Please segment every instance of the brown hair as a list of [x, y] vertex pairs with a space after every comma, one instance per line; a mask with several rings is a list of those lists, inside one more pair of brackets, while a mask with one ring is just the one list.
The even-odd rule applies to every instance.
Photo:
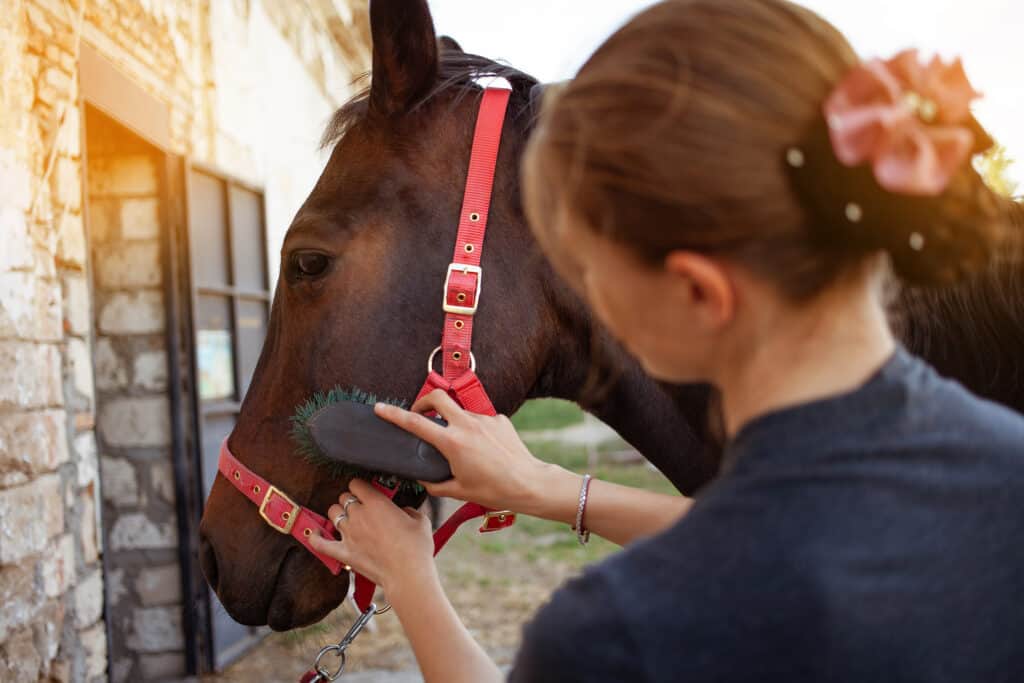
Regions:
[[[783, 0], [667, 0], [638, 15], [600, 47], [575, 78], [547, 102], [525, 160], [527, 212], [542, 244], [550, 239], [551, 217], [563, 211], [656, 262], [676, 248], [723, 254], [776, 283], [782, 292], [796, 300], [810, 297], [869, 254], [888, 250], [898, 275], [917, 284], [943, 283], [987, 261], [1000, 235], [1002, 223], [984, 185], [967, 164], [948, 192], [931, 203], [940, 209], [926, 211], [920, 225], [904, 225], [920, 212], [900, 211], [876, 222], [825, 221], [800, 198], [786, 167], [786, 151], [805, 140], [823, 119], [822, 104], [837, 83], [860, 60], [840, 32], [814, 13]], [[897, 240], [893, 235], [911, 228], [923, 236], [926, 247], [905, 248], [907, 232]]]

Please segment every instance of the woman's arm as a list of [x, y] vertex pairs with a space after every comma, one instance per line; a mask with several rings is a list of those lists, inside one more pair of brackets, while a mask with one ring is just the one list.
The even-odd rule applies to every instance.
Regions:
[[434, 562], [430, 562], [428, 570], [397, 584], [386, 593], [409, 640], [426, 683], [487, 683], [503, 681], [504, 677], [495, 664], [462, 623], [444, 592], [437, 575]]
[[[589, 486], [583, 522], [586, 530], [620, 545], [625, 545], [639, 538], [656, 534], [679, 520], [692, 506], [693, 500], [684, 497], [662, 494], [603, 481], [592, 478]], [[575, 526], [582, 483], [581, 476], [558, 466], [548, 465], [549, 471], [527, 491], [512, 509], [518, 512]]]
[[[402, 625], [427, 683], [488, 683], [504, 680], [500, 671], [463, 625], [443, 591], [433, 558], [433, 543], [429, 518], [415, 510], [398, 508], [385, 496], [365, 481], [351, 480], [350, 487], [328, 511], [328, 517], [335, 521], [342, 538], [338, 541], [314, 536], [309, 541], [315, 550], [352, 566], [383, 589]], [[341, 505], [351, 497], [359, 502], [345, 508]]]
[[[422, 483], [432, 495], [473, 501], [494, 509], [506, 509], [573, 525], [575, 521], [582, 479], [579, 475], [536, 459], [521, 441], [510, 420], [504, 416], [484, 416], [466, 412], [443, 391], [436, 391], [419, 400], [410, 411], [382, 404], [375, 407], [378, 415], [434, 445], [449, 461], [454, 479], [438, 484]], [[679, 519], [693, 503], [686, 498], [655, 493], [595, 480], [591, 482], [583, 525], [592, 532], [619, 544], [659, 532]], [[444, 427], [418, 413], [434, 411], [444, 416], [449, 426]]]

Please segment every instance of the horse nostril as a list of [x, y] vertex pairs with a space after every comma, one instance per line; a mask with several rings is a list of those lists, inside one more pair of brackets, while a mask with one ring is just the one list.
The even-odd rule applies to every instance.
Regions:
[[210, 587], [216, 592], [218, 588], [218, 565], [216, 553], [212, 543], [204, 536], [200, 536], [200, 565], [203, 573]]

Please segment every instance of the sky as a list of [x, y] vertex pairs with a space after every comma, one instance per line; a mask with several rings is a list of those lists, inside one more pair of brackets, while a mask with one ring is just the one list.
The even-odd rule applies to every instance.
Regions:
[[[976, 116], [1018, 162], [1011, 168], [1011, 176], [1024, 186], [1024, 0], [802, 0], [804, 4], [837, 25], [863, 57], [888, 57], [907, 47], [919, 47], [924, 54], [938, 53], [946, 57], [962, 56], [973, 85], [986, 95], [975, 107]], [[502, 60], [545, 81], [569, 79], [598, 45], [633, 14], [653, 3], [648, 0], [517, 0], [512, 3], [495, 0], [429, 0], [438, 34], [452, 35], [468, 51]]]

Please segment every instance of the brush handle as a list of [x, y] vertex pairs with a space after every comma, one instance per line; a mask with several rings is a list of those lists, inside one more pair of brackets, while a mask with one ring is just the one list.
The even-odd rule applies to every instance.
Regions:
[[[435, 483], [449, 480], [453, 477], [448, 461], [438, 449], [429, 443], [417, 438], [417, 458], [422, 464], [424, 470], [430, 472], [423, 476], [416, 477], [417, 480]], [[442, 420], [437, 421], [447, 426], [446, 422]]]
[[[356, 466], [367, 470], [389, 474], [405, 479], [439, 483], [453, 477], [447, 460], [435, 447], [400, 428], [377, 417], [371, 405], [342, 401], [327, 406], [316, 412], [309, 420], [309, 430], [311, 438], [325, 459]], [[447, 425], [443, 420], [437, 419], [440, 424]]]

